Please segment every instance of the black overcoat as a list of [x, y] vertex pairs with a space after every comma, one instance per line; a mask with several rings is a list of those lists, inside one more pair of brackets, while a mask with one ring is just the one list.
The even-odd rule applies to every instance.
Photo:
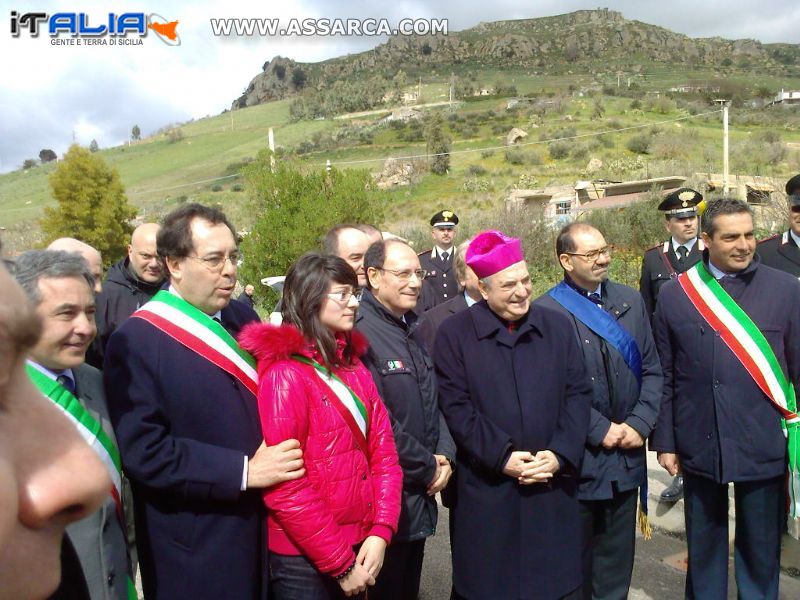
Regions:
[[669, 240], [646, 251], [643, 257], [640, 279], [640, 292], [644, 300], [647, 311], [651, 319], [655, 312], [659, 292], [662, 286], [673, 278], [679, 273], [689, 269], [701, 259], [702, 244], [701, 240], [696, 241], [682, 266], [679, 262], [678, 258], [672, 246], [672, 242]]
[[[786, 473], [786, 440], [781, 430], [779, 414], [717, 332], [712, 329], [693, 306], [676, 280], [662, 289], [654, 321], [654, 334], [664, 373], [664, 391], [658, 423], [650, 445], [653, 450], [678, 454], [684, 471], [721, 483], [770, 479]], [[787, 274], [760, 264], [756, 257], [748, 268], [722, 285], [766, 337], [784, 371], [797, 390], [800, 377], [800, 281]]]
[[[558, 312], [542, 307], [533, 307], [512, 334], [484, 300], [446, 320], [439, 329], [434, 348], [434, 360], [439, 383], [440, 404], [458, 449], [457, 505], [453, 510], [453, 578], [456, 591], [464, 597], [479, 599], [551, 599], [563, 596], [581, 585], [580, 530], [576, 483], [588, 427], [591, 402], [591, 390], [569, 320]], [[523, 486], [501, 472], [510, 450], [536, 451], [550, 449], [558, 455], [563, 466], [551, 483]]]

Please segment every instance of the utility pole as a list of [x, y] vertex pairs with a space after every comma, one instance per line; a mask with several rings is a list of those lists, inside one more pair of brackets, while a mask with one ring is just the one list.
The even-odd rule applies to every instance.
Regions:
[[723, 195], [727, 196], [729, 188], [729, 140], [728, 115], [729, 101], [725, 99], [718, 99], [714, 100], [721, 105], [723, 110]]
[[454, 92], [454, 73], [451, 72], [451, 76], [449, 94], [449, 100], [450, 108], [452, 109], [453, 100]]
[[275, 145], [273, 128], [271, 126], [268, 130], [268, 140], [269, 148], [271, 152], [270, 157], [271, 170], [274, 174], [275, 168]]

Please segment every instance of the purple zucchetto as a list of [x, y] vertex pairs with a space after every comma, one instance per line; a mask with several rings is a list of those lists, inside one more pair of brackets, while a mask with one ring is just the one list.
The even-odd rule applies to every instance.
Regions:
[[470, 244], [466, 253], [466, 262], [480, 279], [490, 276], [514, 264], [524, 260], [524, 256], [520, 239], [509, 237], [497, 230], [488, 230], [477, 235]]

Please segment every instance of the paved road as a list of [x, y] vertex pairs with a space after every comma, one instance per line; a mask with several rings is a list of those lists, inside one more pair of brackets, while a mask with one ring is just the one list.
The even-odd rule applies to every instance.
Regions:
[[[637, 537], [636, 558], [631, 592], [629, 596], [630, 600], [674, 600], [683, 598], [685, 573], [669, 564], [679, 564], [681, 559], [685, 557], [686, 547], [684, 541], [671, 535], [656, 531], [651, 540], [646, 541]], [[440, 507], [439, 529], [437, 535], [429, 539], [426, 545], [426, 554], [423, 570], [420, 600], [448, 600], [450, 591], [451, 573], [447, 508]], [[783, 574], [781, 578], [781, 599], [796, 600], [800, 597], [800, 580]], [[735, 584], [733, 578], [733, 561], [731, 560], [728, 598], [736, 599]]]

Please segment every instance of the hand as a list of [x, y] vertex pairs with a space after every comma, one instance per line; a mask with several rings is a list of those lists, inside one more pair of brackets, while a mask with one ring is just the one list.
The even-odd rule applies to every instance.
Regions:
[[429, 484], [427, 492], [429, 496], [432, 496], [444, 489], [453, 473], [450, 463], [446, 457], [442, 455], [434, 455], [437, 460], [437, 463], [439, 467], [439, 477]]
[[365, 592], [368, 585], [371, 586], [375, 584], [375, 579], [364, 566], [356, 562], [355, 566], [347, 576], [337, 581], [347, 597], [349, 597]]
[[[436, 483], [439, 479], [441, 475], [442, 467], [441, 463], [440, 463], [437, 458], [436, 463], [435, 473], [428, 485], [428, 489]], [[436, 458], [436, 455], [433, 456]]]
[[364, 566], [369, 573], [373, 578], [377, 578], [383, 564], [387, 542], [382, 538], [378, 536], [368, 536], [363, 542], [356, 558], [356, 563]]
[[625, 435], [625, 430], [622, 425], [612, 422], [604, 438], [601, 443], [604, 448], [609, 449], [617, 447], [622, 441]]
[[290, 439], [273, 446], [268, 446], [263, 441], [252, 458], [249, 459], [247, 469], [247, 489], [260, 488], [266, 488], [281, 482], [297, 479], [305, 475], [300, 444], [297, 440]]
[[533, 461], [529, 464], [529, 468], [523, 472], [519, 479], [520, 485], [527, 485], [535, 483], [541, 483], [549, 481], [560, 468], [559, 462], [556, 456], [552, 451], [546, 450], [541, 450], [533, 457]]
[[624, 423], [620, 425], [624, 431], [624, 436], [618, 446], [623, 449], [632, 449], [642, 447], [645, 439], [639, 432], [632, 427]]
[[526, 468], [528, 468], [530, 462], [533, 461], [533, 455], [527, 451], [512, 451], [503, 469], [504, 474], [515, 479], [519, 479]]
[[675, 476], [681, 473], [680, 461], [676, 453], [663, 453], [659, 452], [657, 455], [659, 464], [672, 476]]

